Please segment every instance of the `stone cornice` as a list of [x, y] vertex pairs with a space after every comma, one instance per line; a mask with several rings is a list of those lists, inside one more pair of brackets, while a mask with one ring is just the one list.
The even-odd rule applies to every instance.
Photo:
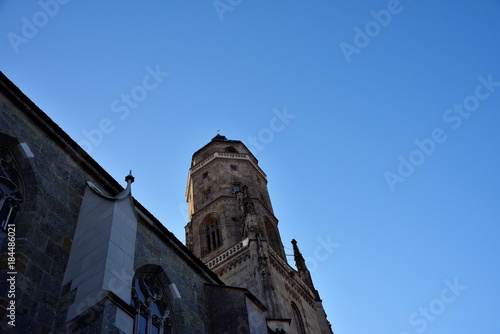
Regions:
[[207, 261], [206, 264], [209, 268], [213, 270], [214, 268], [219, 266], [226, 262], [237, 255], [238, 254], [243, 250], [248, 247], [249, 243], [249, 239], [247, 238], [246, 238], [227, 250], [220, 254]]
[[217, 268], [212, 269], [215, 274], [219, 276], [219, 277], [224, 275], [224, 273], [233, 269], [251, 258], [249, 249], [247, 248], [241, 252], [231, 259], [219, 264]]

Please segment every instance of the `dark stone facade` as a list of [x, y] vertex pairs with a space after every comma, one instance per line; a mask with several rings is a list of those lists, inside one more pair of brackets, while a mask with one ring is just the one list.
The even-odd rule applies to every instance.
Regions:
[[[54, 329], [62, 320], [60, 309], [64, 307], [65, 299], [61, 297], [62, 281], [68, 259], [85, 183], [88, 174], [71, 155], [77, 152], [67, 144], [61, 147], [60, 143], [70, 138], [59, 138], [54, 129], [49, 129], [47, 125], [48, 117], [39, 113], [38, 108], [2, 76], [0, 84], [3, 93], [0, 97], [0, 145], [8, 148], [13, 154], [23, 175], [24, 187], [22, 213], [17, 217], [16, 228], [16, 320], [15, 333], [47, 333]], [[0, 296], [6, 297], [5, 270], [3, 270], [0, 282]], [[21, 147], [19, 143], [26, 143], [34, 157], [30, 157]], [[6, 268], [7, 258], [5, 252], [1, 257], [2, 269]], [[5, 318], [2, 322], [2, 332], [8, 332], [10, 328], [5, 325]], [[5, 305], [0, 308], [0, 317], [5, 317]]]
[[[288, 310], [274, 310], [279, 304], [273, 304], [272, 313], [264, 301], [269, 297], [249, 284], [249, 276], [244, 273], [257, 270], [254, 256], [269, 257], [266, 273], [272, 276], [278, 294], [285, 300], [292, 290], [309, 298], [310, 289], [296, 278], [296, 283], [280, 284], [289, 277], [281, 278], [279, 271], [294, 270], [286, 266], [279, 233], [261, 242], [258, 235], [251, 231], [250, 245], [253, 253], [245, 249], [240, 253], [245, 256], [234, 266], [244, 272], [234, 279], [238, 287], [226, 285], [218, 276], [223, 271], [219, 265], [214, 274], [195, 254], [203, 253], [200, 240], [188, 242], [187, 248], [145, 208], [131, 196], [133, 176], [126, 176], [126, 188], [115, 180], [9, 80], [0, 71], [0, 147], [11, 153], [22, 180], [22, 201], [12, 221], [1, 211], [5, 182], [0, 176], [0, 217], [15, 226], [15, 265], [5, 244], [0, 251], [0, 333], [136, 333], [141, 328], [160, 329], [166, 333], [271, 333], [270, 324], [287, 321]], [[261, 195], [251, 203], [245, 202], [246, 210], [253, 215], [258, 211], [268, 212], [269, 224], [278, 227], [267, 190], [265, 174], [257, 167], [258, 161], [251, 155], [252, 161], [223, 159], [224, 168], [235, 168], [240, 184], [256, 182], [254, 188]], [[233, 199], [232, 184], [224, 189], [213, 188], [213, 196], [221, 198], [219, 209], [230, 208], [233, 213], [224, 224], [227, 228], [222, 236], [225, 247], [203, 259], [208, 260], [237, 246], [242, 234], [238, 213], [241, 206]], [[197, 164], [220, 147], [207, 145], [195, 154]], [[316, 319], [315, 310], [322, 310], [321, 302], [312, 298], [305, 316]], [[211, 168], [210, 178], [225, 178], [227, 174], [216, 173], [217, 168]], [[204, 201], [199, 194], [194, 195], [198, 206]], [[283, 315], [278, 319], [268, 319], [270, 313]], [[6, 279], [15, 275], [14, 286]], [[297, 296], [297, 305], [302, 306], [304, 301]], [[11, 310], [15, 302], [15, 319]], [[15, 296], [9, 293], [15, 285]], [[257, 245], [264, 245], [265, 251], [261, 250]], [[205, 182], [196, 179], [196, 185]], [[196, 178], [204, 178], [199, 172]], [[268, 241], [272, 249], [267, 251]], [[320, 315], [326, 323], [326, 315]]]
[[266, 308], [245, 289], [232, 287], [232, 288], [223, 287], [215, 285], [205, 285], [206, 291], [208, 310], [212, 316], [209, 320], [209, 334], [229, 334], [236, 333], [240, 334], [263, 333], [267, 333], [267, 326], [264, 315]]

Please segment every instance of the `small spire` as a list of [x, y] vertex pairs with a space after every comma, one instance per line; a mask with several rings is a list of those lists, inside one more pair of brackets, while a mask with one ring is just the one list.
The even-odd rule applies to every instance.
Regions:
[[220, 129], [218, 129], [217, 132], [217, 136], [221, 135], [220, 134]]
[[87, 183], [92, 190], [101, 196], [110, 200], [121, 200], [127, 197], [131, 194], [131, 183], [133, 183], [135, 179], [133, 175], [131, 169], [128, 174], [125, 178], [125, 182], [126, 180], [127, 184], [126, 188], [121, 191], [121, 192], [114, 196], [110, 196], [106, 194], [94, 185], [91, 181], [87, 181]]
[[315, 296], [316, 300], [320, 300], [319, 294], [317, 290], [315, 288], [309, 271], [306, 264], [305, 260], [300, 251], [297, 245], [297, 241], [293, 238], [291, 242], [293, 246], [294, 255], [294, 259], [296, 264], [297, 270], [298, 271], [300, 276], [306, 285], [311, 289]]
[[301, 271], [303, 270], [307, 270], [307, 269], [304, 258], [303, 257], [297, 245], [297, 241], [294, 239], [293, 238], [291, 242], [293, 246], [294, 255], [294, 259], [296, 264], [297, 270]]

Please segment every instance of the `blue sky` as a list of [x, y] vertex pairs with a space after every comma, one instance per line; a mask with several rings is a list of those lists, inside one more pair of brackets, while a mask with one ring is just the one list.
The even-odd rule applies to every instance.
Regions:
[[309, 265], [335, 334], [366, 333], [403, 334], [426, 333], [468, 333], [499, 334], [500, 291], [498, 284], [500, 273], [500, 160], [498, 156], [500, 109], [500, 1], [355, 1], [258, 1], [236, 0], [206, 1], [43, 1], [39, 2], [0, 1], [0, 69], [120, 183], [131, 168], [136, 178], [132, 194], [183, 241], [187, 221], [184, 196], [191, 155], [219, 132], [229, 138], [243, 140], [252, 150], [269, 179], [269, 190], [287, 253], [291, 254], [290, 239], [295, 238]]

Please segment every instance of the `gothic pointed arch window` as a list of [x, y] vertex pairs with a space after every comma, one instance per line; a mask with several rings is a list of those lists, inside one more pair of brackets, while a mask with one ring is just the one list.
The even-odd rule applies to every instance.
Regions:
[[171, 307], [169, 301], [157, 276], [151, 273], [146, 273], [135, 278], [132, 293], [132, 306], [136, 309], [137, 313], [135, 320], [134, 329], [134, 334], [175, 334], [174, 325], [172, 320]]
[[20, 213], [23, 200], [23, 184], [20, 171], [15, 160], [13, 155], [9, 149], [3, 146], [0, 146], [0, 252], [4, 249], [7, 240], [9, 230], [15, 228], [15, 218]]
[[297, 306], [294, 302], [291, 303], [292, 313], [292, 320], [290, 326], [295, 330], [291, 332], [293, 333], [302, 334], [306, 333], [303, 320], [299, 310]]

